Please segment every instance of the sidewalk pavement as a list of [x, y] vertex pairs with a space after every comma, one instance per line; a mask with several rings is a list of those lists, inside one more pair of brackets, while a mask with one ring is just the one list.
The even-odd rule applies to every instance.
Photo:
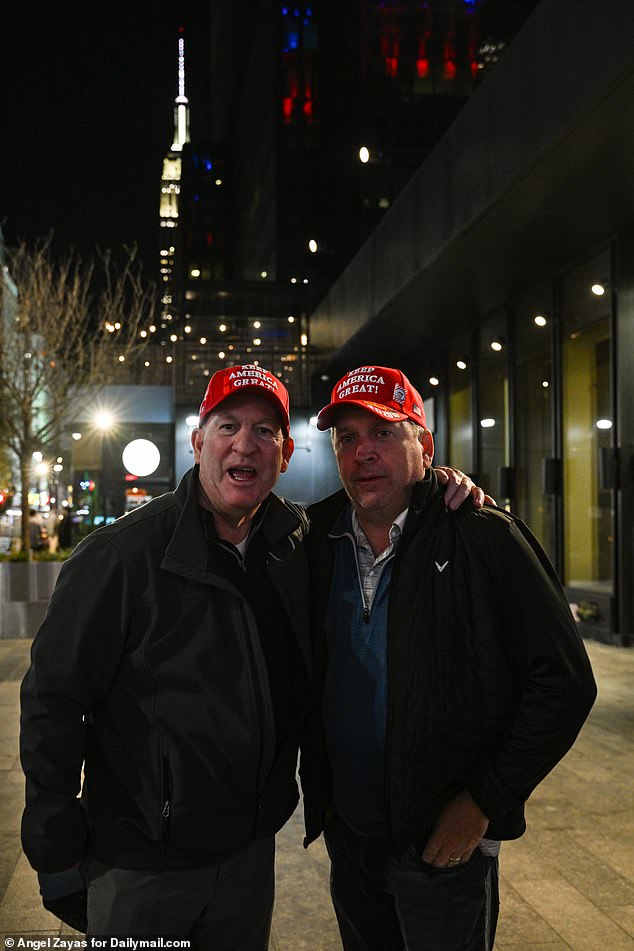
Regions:
[[[599, 686], [599, 698], [574, 748], [533, 795], [527, 807], [528, 832], [520, 841], [504, 844], [501, 856], [501, 914], [495, 951], [634, 951], [634, 650], [586, 642]], [[0, 640], [0, 922], [0, 948], [6, 936], [74, 934], [41, 907], [35, 876], [20, 850], [19, 828], [23, 799], [23, 784], [17, 753], [19, 683], [28, 663], [28, 640]], [[328, 863], [321, 840], [304, 853], [302, 846], [302, 818], [299, 810], [278, 837], [278, 885], [270, 951], [341, 951], [328, 893]]]

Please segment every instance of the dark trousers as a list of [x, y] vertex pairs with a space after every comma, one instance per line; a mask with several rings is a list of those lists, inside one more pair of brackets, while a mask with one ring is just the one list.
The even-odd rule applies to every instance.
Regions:
[[160, 872], [132, 871], [108, 866], [90, 859], [87, 868], [88, 892], [88, 934], [92, 936], [188, 936], [199, 951], [267, 951], [274, 898], [274, 869], [275, 839], [271, 837], [255, 842], [236, 856], [216, 866], [200, 869], [171, 870]]
[[436, 869], [424, 863], [413, 845], [398, 859], [392, 854], [386, 840], [356, 834], [336, 814], [328, 822], [324, 835], [331, 862], [331, 893], [345, 951], [487, 951], [493, 948], [499, 906], [497, 858], [487, 857], [476, 849], [469, 861], [457, 867]]

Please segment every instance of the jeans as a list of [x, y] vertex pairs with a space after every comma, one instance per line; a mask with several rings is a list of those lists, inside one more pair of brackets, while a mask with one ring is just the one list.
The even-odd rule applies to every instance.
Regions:
[[477, 848], [467, 863], [449, 868], [434, 868], [424, 862], [412, 845], [398, 860], [392, 853], [386, 839], [357, 835], [336, 814], [328, 821], [324, 835], [331, 862], [331, 894], [345, 951], [492, 951], [498, 914], [498, 859], [483, 855]]

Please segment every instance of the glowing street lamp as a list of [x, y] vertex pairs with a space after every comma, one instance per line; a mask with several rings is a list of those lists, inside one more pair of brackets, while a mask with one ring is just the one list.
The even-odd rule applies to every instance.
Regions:
[[98, 430], [105, 433], [110, 431], [114, 426], [115, 421], [113, 413], [105, 408], [96, 412], [93, 418], [93, 423]]

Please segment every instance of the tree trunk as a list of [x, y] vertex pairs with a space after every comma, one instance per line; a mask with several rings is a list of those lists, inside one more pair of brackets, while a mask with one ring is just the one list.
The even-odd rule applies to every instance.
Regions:
[[21, 488], [21, 551], [26, 552], [28, 556], [29, 561], [32, 557], [30, 542], [30, 519], [29, 514], [30, 510], [28, 494], [29, 495], [31, 459], [27, 454], [23, 454], [20, 458]]

